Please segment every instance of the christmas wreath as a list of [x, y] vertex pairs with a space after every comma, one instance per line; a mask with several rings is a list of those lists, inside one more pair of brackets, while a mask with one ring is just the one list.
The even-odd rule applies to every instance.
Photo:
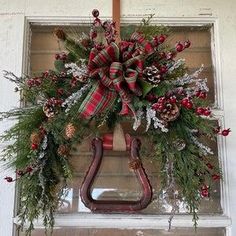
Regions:
[[[67, 182], [72, 176], [71, 170], [68, 160], [71, 150], [75, 144], [82, 142], [84, 137], [90, 134], [99, 136], [100, 126], [105, 125], [112, 130], [116, 123], [123, 121], [129, 121], [135, 131], [145, 125], [144, 135], [152, 142], [154, 151], [149, 157], [158, 159], [162, 168], [161, 178], [162, 188], [169, 194], [173, 194], [184, 201], [193, 215], [194, 225], [198, 219], [197, 212], [201, 199], [209, 196], [212, 181], [221, 179], [220, 170], [211, 156], [213, 152], [202, 140], [202, 136], [215, 141], [217, 133], [226, 136], [230, 133], [229, 129], [221, 130], [216, 124], [207, 99], [208, 88], [205, 79], [197, 78], [204, 67], [189, 75], [183, 59], [175, 60], [176, 54], [190, 47], [190, 41], [179, 42], [171, 49], [164, 44], [169, 31], [165, 27], [152, 26], [148, 24], [150, 19], [144, 20], [132, 33], [119, 43], [115, 42], [116, 34], [115, 23], [109, 20], [102, 22], [98, 17], [100, 12], [93, 10], [94, 21], [89, 35], [82, 34], [75, 38], [61, 29], [56, 29], [55, 34], [65, 45], [67, 52], [55, 55], [55, 70], [47, 71], [36, 77], [17, 77], [13, 73], [5, 71], [5, 77], [17, 85], [16, 90], [21, 92], [25, 106], [1, 114], [1, 119], [13, 118], [17, 120], [16, 124], [1, 136], [2, 141], [12, 141], [3, 151], [4, 160], [7, 167], [12, 166], [16, 169], [16, 178], [6, 177], [6, 181], [11, 182], [17, 180], [21, 195], [18, 212], [18, 216], [22, 223], [29, 222], [28, 235], [33, 228], [33, 221], [42, 215], [45, 227], [53, 228], [54, 222], [54, 214], [64, 196]], [[103, 31], [107, 42], [98, 42], [97, 35]]]

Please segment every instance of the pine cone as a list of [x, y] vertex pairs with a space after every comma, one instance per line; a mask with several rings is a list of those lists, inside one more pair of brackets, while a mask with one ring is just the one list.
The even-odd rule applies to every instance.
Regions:
[[42, 135], [38, 133], [34, 132], [33, 132], [30, 137], [30, 140], [32, 144], [36, 144], [39, 145], [42, 140]]
[[129, 169], [134, 170], [135, 170], [139, 169], [142, 165], [141, 161], [137, 159], [138, 160], [133, 160], [129, 162]]
[[58, 155], [66, 157], [69, 155], [70, 150], [68, 146], [66, 145], [60, 145], [57, 150]]
[[173, 143], [174, 147], [179, 151], [183, 150], [186, 146], [186, 144], [184, 140], [182, 139], [176, 139]]
[[43, 110], [46, 116], [46, 117], [51, 118], [55, 116], [55, 111], [53, 106], [44, 105]]
[[164, 109], [160, 114], [161, 119], [162, 119], [167, 122], [174, 121], [179, 115], [179, 109], [177, 105], [175, 104], [167, 103], [169, 104], [166, 104]]
[[66, 39], [66, 35], [64, 31], [60, 28], [56, 28], [54, 31], [54, 33], [57, 37], [59, 39], [65, 41]]
[[83, 39], [82, 39], [80, 43], [82, 43], [80, 44], [86, 48], [89, 47], [90, 43], [90, 39], [89, 38], [85, 38]]
[[154, 65], [150, 67], [146, 67], [143, 71], [143, 74], [144, 78], [146, 81], [151, 83], [152, 84], [156, 85], [160, 83], [161, 81], [161, 75], [159, 70], [154, 66]]
[[65, 128], [65, 132], [66, 138], [70, 139], [71, 138], [74, 136], [76, 129], [72, 123], [69, 123]]

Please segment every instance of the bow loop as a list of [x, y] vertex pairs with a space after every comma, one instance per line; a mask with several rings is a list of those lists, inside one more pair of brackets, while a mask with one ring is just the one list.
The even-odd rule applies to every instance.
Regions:
[[131, 37], [131, 41], [122, 41], [119, 45], [112, 43], [101, 51], [93, 49], [90, 54], [88, 66], [88, 76], [97, 80], [92, 91], [87, 96], [85, 100], [80, 107], [79, 111], [84, 118], [88, 118], [106, 110], [110, 104], [113, 104], [117, 96], [119, 96], [122, 102], [122, 108], [120, 112], [121, 115], [129, 114], [130, 110], [135, 117], [135, 111], [132, 104], [132, 95], [141, 96], [142, 92], [137, 83], [137, 80], [142, 78], [143, 64], [145, 55], [149, 55], [154, 51], [150, 43], [144, 39], [142, 35], [136, 32]]

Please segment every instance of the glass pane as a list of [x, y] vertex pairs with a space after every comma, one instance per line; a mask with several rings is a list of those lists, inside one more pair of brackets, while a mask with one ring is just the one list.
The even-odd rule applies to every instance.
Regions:
[[214, 96], [214, 77], [212, 60], [211, 43], [211, 26], [206, 26], [204, 27], [172, 27], [172, 33], [168, 38], [168, 44], [171, 46], [175, 45], [176, 42], [181, 41], [190, 40], [191, 44], [191, 47], [178, 54], [177, 53], [177, 58], [184, 58], [187, 66], [190, 73], [197, 70], [203, 63], [204, 67], [204, 71], [201, 73], [200, 78], [208, 78], [208, 86], [210, 90], [208, 98], [213, 104], [215, 99]]
[[[169, 232], [168, 230], [139, 230], [111, 229], [88, 229], [68, 228], [64, 227], [62, 228], [58, 228], [54, 230], [53, 236], [79, 236], [77, 235], [86, 236], [140, 236], [163, 236], [167, 235], [176, 236], [224, 236], [226, 231], [222, 228], [198, 228], [196, 232], [192, 229], [179, 228], [173, 229]], [[40, 229], [41, 230], [35, 230], [32, 234], [32, 236], [44, 236], [45, 234], [44, 230]], [[21, 232], [19, 236], [24, 236], [24, 232]]]
[[[136, 200], [140, 199], [142, 192], [134, 174], [128, 167], [128, 162], [129, 152], [123, 152], [105, 151], [103, 161], [98, 175], [92, 190], [92, 195], [94, 199], [105, 200]], [[90, 149], [90, 140], [88, 139], [78, 146], [78, 152], [74, 152], [70, 160], [74, 173], [74, 179], [69, 185], [69, 193], [66, 200], [63, 203], [59, 211], [63, 213], [70, 212], [90, 212], [90, 210], [84, 206], [79, 195], [79, 185], [80, 187], [92, 159], [92, 153]], [[159, 165], [157, 161], [153, 161], [147, 157], [141, 156], [147, 174], [153, 188], [153, 192], [154, 194], [152, 203], [145, 209], [141, 212], [147, 214], [153, 214], [170, 213], [172, 209], [170, 203], [160, 193], [160, 183], [159, 179], [160, 169]], [[218, 180], [216, 182], [210, 199], [207, 198], [203, 199], [198, 213], [222, 213], [222, 209], [220, 203], [220, 184]], [[183, 203], [179, 202], [180, 208], [178, 213], [184, 213], [188, 212]], [[217, 145], [213, 143], [209, 143], [209, 145], [217, 156]], [[132, 130], [125, 129], [126, 131], [132, 134]]]
[[[197, 27], [172, 27], [170, 36], [168, 38], [167, 42], [172, 48], [179, 41], [191, 40], [191, 47], [177, 55], [177, 58], [186, 58], [186, 64], [189, 69], [189, 73], [198, 69], [203, 63], [205, 68], [200, 77], [203, 78], [208, 78], [208, 84], [210, 91], [208, 95], [211, 102], [214, 103], [215, 97], [214, 92], [214, 75], [212, 62], [211, 45], [211, 26]], [[64, 50], [63, 46], [57, 39], [53, 34], [55, 26], [33, 26], [32, 29], [31, 59], [31, 70], [32, 74], [36, 74], [46, 70], [54, 68], [54, 54]], [[62, 26], [66, 31], [75, 36], [79, 33], [83, 32], [88, 33], [90, 28], [86, 26], [81, 25], [79, 26]], [[136, 28], [133, 26], [125, 26], [131, 29]]]

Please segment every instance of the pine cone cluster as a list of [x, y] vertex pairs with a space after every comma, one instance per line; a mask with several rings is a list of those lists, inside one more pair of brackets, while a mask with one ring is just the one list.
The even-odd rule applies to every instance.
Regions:
[[143, 70], [143, 76], [146, 81], [151, 83], [152, 84], [156, 85], [160, 83], [161, 81], [161, 76], [160, 72], [156, 66], [152, 65], [153, 66], [147, 67]]

